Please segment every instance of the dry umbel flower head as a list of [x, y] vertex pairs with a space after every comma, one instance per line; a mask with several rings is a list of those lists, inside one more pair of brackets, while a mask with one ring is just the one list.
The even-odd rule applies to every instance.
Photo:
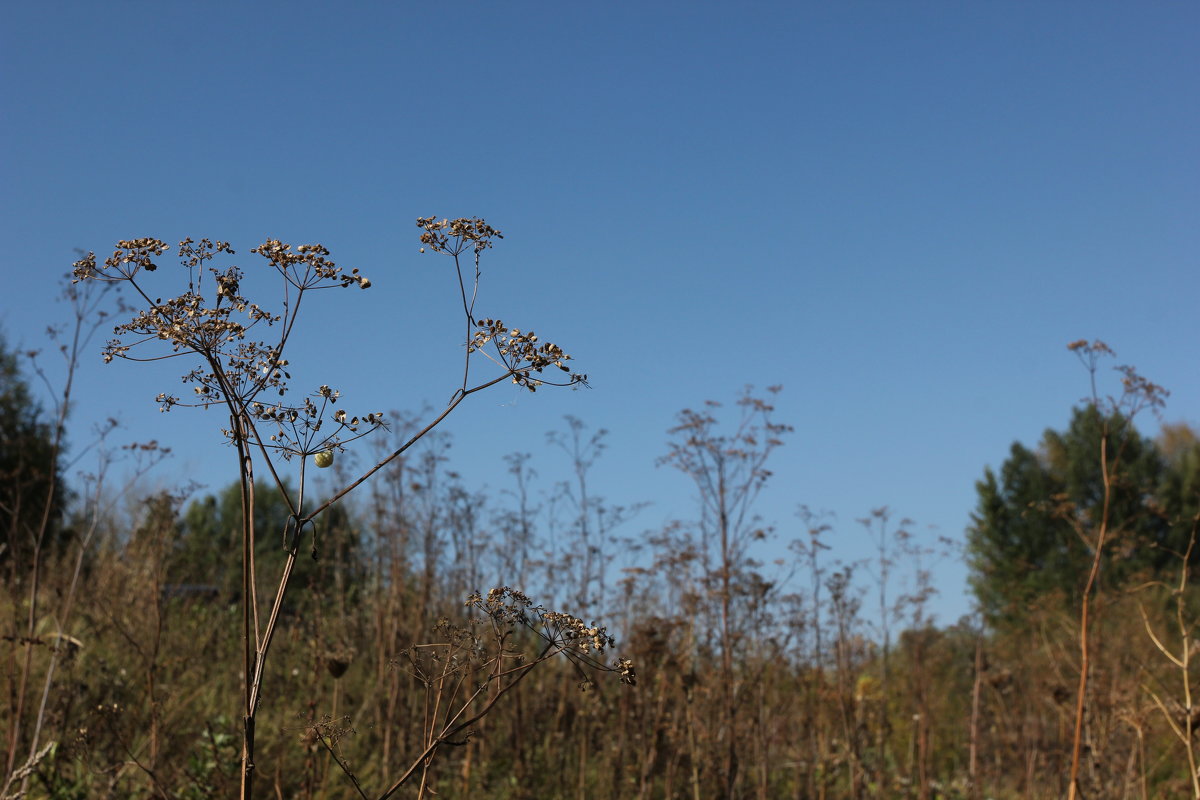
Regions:
[[505, 586], [491, 589], [485, 597], [476, 592], [467, 598], [466, 605], [481, 612], [498, 626], [510, 628], [523, 627], [537, 635], [551, 648], [582, 666], [601, 671], [618, 672], [622, 682], [631, 685], [637, 683], [633, 662], [624, 658], [616, 658], [610, 667], [597, 660], [606, 652], [615, 646], [615, 641], [604, 626], [585, 623], [582, 619], [567, 613], [548, 610], [534, 603], [524, 592]]
[[[242, 295], [243, 271], [235, 265], [219, 268], [209, 265], [216, 257], [236, 254], [226, 241], [183, 239], [178, 247], [180, 265], [187, 271], [187, 288], [182, 294], [165, 299], [152, 296], [139, 279], [139, 272], [158, 270], [156, 260], [171, 248], [159, 239], [120, 240], [112, 255], [99, 264], [94, 252], [74, 263], [74, 281], [91, 280], [127, 283], [145, 303], [127, 322], [116, 326], [103, 351], [104, 359], [156, 360], [189, 354], [199, 355], [202, 363], [183, 375], [181, 381], [192, 388], [187, 400], [171, 392], [162, 392], [156, 398], [164, 412], [178, 406], [204, 407], [227, 404], [233, 417], [269, 423], [274, 432], [265, 435], [258, 443], [287, 457], [330, 451], [384, 424], [383, 414], [376, 412], [350, 418], [341, 410], [332, 415], [333, 428], [322, 432], [327, 411], [341, 394], [324, 385], [297, 405], [283, 402], [291, 376], [283, 352], [296, 317], [299, 294], [319, 288], [371, 287], [371, 282], [356, 269], [346, 272], [329, 258], [330, 251], [321, 244], [292, 245], [271, 238], [254, 249], [285, 282], [284, 313], [272, 314]], [[251, 330], [259, 326], [278, 330], [277, 338], [270, 341], [250, 339]], [[169, 351], [134, 357], [133, 351], [157, 343]], [[265, 402], [259, 398], [266, 392], [277, 399]], [[233, 429], [224, 429], [225, 436], [233, 438]], [[257, 428], [245, 432], [256, 439]]]
[[[572, 357], [556, 344], [539, 341], [535, 333], [508, 326], [499, 319], [477, 319], [473, 310], [480, 277], [480, 254], [493, 246], [493, 239], [503, 239], [503, 234], [480, 218], [439, 219], [431, 216], [417, 218], [417, 225], [422, 231], [419, 241], [432, 251], [449, 256], [454, 259], [462, 297], [463, 308], [468, 324], [467, 355], [480, 352], [510, 373], [513, 383], [533, 391], [544, 385], [566, 386], [587, 385], [587, 375], [573, 372], [564, 364]], [[469, 249], [473, 251], [475, 268], [474, 279], [469, 296], [459, 256]], [[534, 377], [530, 373], [540, 373], [548, 366], [556, 367], [568, 375], [568, 381], [556, 382]]]
[[458, 255], [465, 251], [468, 247], [472, 247], [477, 257], [484, 250], [492, 247], [492, 239], [503, 239], [502, 233], [479, 218], [443, 219], [439, 221], [433, 216], [417, 219], [417, 226], [423, 230], [419, 240], [434, 252]]

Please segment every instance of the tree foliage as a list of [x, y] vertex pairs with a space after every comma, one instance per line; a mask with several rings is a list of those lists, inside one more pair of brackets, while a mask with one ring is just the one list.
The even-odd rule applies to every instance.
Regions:
[[20, 368], [17, 355], [0, 342], [0, 561], [9, 577], [14, 579], [26, 573], [34, 550], [42, 546], [60, 543], [63, 531], [61, 523], [64, 501], [60, 465], [57, 455], [52, 426], [45, 421], [42, 407], [34, 398]]
[[1034, 606], [1078, 600], [1093, 553], [1090, 532], [1098, 526], [1104, 511], [1104, 479], [1100, 457], [1100, 441], [1106, 440], [1112, 483], [1109, 505], [1104, 582], [1112, 588], [1153, 576], [1173, 566], [1173, 554], [1185, 551], [1200, 487], [1200, 445], [1178, 430], [1169, 456], [1156, 442], [1139, 434], [1129, 421], [1116, 412], [1106, 416], [1093, 405], [1075, 409], [1065, 431], [1046, 430], [1036, 451], [1016, 442], [997, 473], [989, 467], [977, 486], [978, 504], [967, 533], [972, 586], [984, 613], [992, 623], [1016, 618]]
[[[241, 489], [236, 481], [218, 492], [195, 499], [185, 508], [178, 523], [178, 531], [169, 560], [169, 580], [177, 584], [215, 586], [226, 597], [235, 597], [241, 581]], [[282, 567], [287, 545], [281, 539], [281, 532], [287, 529], [289, 537], [294, 535], [294, 523], [289, 523], [290, 513], [281, 494], [269, 490], [254, 494], [255, 561], [271, 575]], [[320, 523], [311, 523], [304, 528], [302, 546], [312, 547], [314, 560], [336, 549], [342, 559], [355, 562], [359, 543], [356, 531], [344, 507], [335, 505]]]
[[1155, 441], [1166, 465], [1155, 499], [1161, 505], [1160, 512], [1171, 527], [1170, 540], [1171, 546], [1181, 552], [1200, 521], [1200, 436], [1186, 424], [1165, 425]]

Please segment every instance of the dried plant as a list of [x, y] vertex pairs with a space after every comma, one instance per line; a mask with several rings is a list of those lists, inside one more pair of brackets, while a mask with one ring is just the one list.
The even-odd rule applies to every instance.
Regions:
[[[1146, 682], [1142, 687], [1152, 699], [1171, 732], [1183, 745], [1186, 755], [1189, 783], [1193, 798], [1200, 800], [1200, 761], [1195, 742], [1196, 734], [1200, 727], [1200, 709], [1196, 704], [1196, 690], [1193, 686], [1192, 661], [1196, 648], [1193, 639], [1194, 620], [1189, 620], [1186, 599], [1191, 579], [1190, 565], [1197, 540], [1197, 532], [1200, 527], [1200, 514], [1192, 522], [1192, 529], [1186, 551], [1175, 554], [1180, 561], [1179, 580], [1177, 586], [1169, 587], [1174, 607], [1174, 635], [1178, 637], [1178, 650], [1175, 651], [1156, 634], [1143, 603], [1139, 603], [1138, 608], [1147, 634], [1157, 649], [1178, 672], [1180, 698], [1173, 703], [1174, 707]], [[1155, 585], [1167, 586], [1156, 580]]]
[[[51, 379], [38, 351], [27, 351], [30, 366], [52, 398], [52, 421], [45, 429], [47, 449], [41, 453], [28, 442], [2, 441], [7, 447], [16, 444], [19, 452], [18, 469], [0, 476], [5, 487], [0, 496], [0, 510], [11, 522], [0, 548], [0, 554], [6, 561], [8, 584], [15, 592], [25, 588], [25, 619], [20, 642], [22, 654], [19, 666], [9, 672], [18, 675], [16, 688], [10, 690], [10, 712], [6, 730], [8, 744], [0, 796], [7, 796], [10, 788], [19, 781], [15, 796], [23, 796], [34, 766], [55, 746], [54, 742], [39, 750], [49, 693], [60, 646], [36, 636], [36, 625], [43, 612], [41, 586], [48, 556], [53, 547], [65, 492], [61, 485], [60, 461], [64, 451], [67, 420], [74, 401], [75, 379], [83, 353], [107, 318], [105, 291], [71, 284], [65, 288], [62, 298], [70, 308], [70, 323], [62, 326], [48, 326], [46, 334], [62, 358], [64, 374], [59, 385]], [[34, 647], [45, 646], [50, 653], [41, 700], [35, 712], [27, 705], [32, 676]], [[59, 632], [64, 631], [71, 616], [82, 559], [95, 527], [85, 528], [72, 581], [56, 621]], [[79, 448], [71, 463], [78, 463], [89, 451], [101, 447], [116, 425], [111, 419], [96, 431], [93, 439]], [[26, 726], [31, 727], [29, 752], [23, 767], [18, 762], [18, 747]], [[111, 453], [103, 454], [98, 474], [102, 474]], [[41, 497], [25, 496], [31, 487], [41, 491]], [[33, 508], [21, 509], [25, 500], [36, 500]], [[30, 408], [14, 409], [23, 417]]]
[[[1074, 509], [1062, 508], [1062, 514], [1075, 528], [1077, 534], [1092, 551], [1092, 558], [1081, 600], [1079, 624], [1079, 647], [1080, 657], [1068, 791], [1068, 800], [1073, 800], [1080, 792], [1081, 751], [1083, 743], [1091, 657], [1090, 641], [1092, 597], [1097, 584], [1106, 545], [1110, 539], [1111, 509], [1117, 472], [1125, 446], [1133, 432], [1132, 421], [1139, 412], [1148, 408], [1156, 412], [1162, 407], [1168, 394], [1166, 390], [1140, 376], [1133, 367], [1123, 366], [1116, 368], [1122, 375], [1122, 394], [1116, 398], [1110, 396], [1102, 401], [1097, 390], [1096, 375], [1101, 358], [1115, 356], [1114, 351], [1102, 341], [1088, 342], [1080, 338], [1066, 346], [1078, 357], [1089, 373], [1091, 393], [1087, 401], [1093, 408], [1100, 410], [1103, 422], [1098, 444], [1103, 493], [1099, 515], [1096, 519], [1074, 513]], [[1092, 762], [1096, 761], [1099, 755], [1092, 752]]]
[[[336, 407], [342, 393], [324, 384], [298, 402], [290, 400], [288, 347], [305, 295], [315, 290], [352, 287], [368, 290], [373, 283], [356, 269], [346, 271], [330, 259], [330, 251], [321, 244], [291, 245], [272, 238], [252, 250], [281, 278], [281, 306], [273, 312], [242, 294], [244, 271], [236, 265], [216, 266], [235, 254], [228, 242], [185, 239], [178, 246], [179, 261], [186, 274], [186, 290], [164, 301], [147, 284], [147, 273], [155, 272], [170, 246], [157, 238], [123, 240], [103, 262], [92, 252], [74, 264], [74, 280], [123, 284], [143, 302], [104, 347], [104, 360], [149, 361], [185, 357], [193, 363], [181, 378], [193, 391], [186, 399], [164, 391], [156, 397], [162, 412], [179, 407], [224, 407], [230, 423], [221, 431], [235, 448], [242, 496], [242, 630], [245, 683], [242, 699], [241, 797], [251, 798], [255, 771], [255, 728], [266, 664], [303, 535], [318, 516], [425, 436], [468, 396], [506, 380], [532, 391], [543, 385], [586, 386], [586, 375], [573, 372], [565, 363], [571, 358], [559, 346], [493, 318], [478, 319], [474, 312], [481, 273], [480, 257], [503, 234], [481, 219], [417, 219], [422, 246], [454, 260], [466, 330], [462, 379], [445, 408], [397, 449], [310, 509], [305, 495], [308, 455], [318, 467], [330, 466], [334, 454], [360, 438], [387, 426], [383, 413], [350, 414]], [[284, 535], [286, 557], [269, 610], [264, 613], [257, 598], [254, 519], [255, 463], [265, 466], [290, 515]], [[499, 367], [498, 372], [471, 386], [471, 366], [478, 353]], [[282, 463], [299, 457], [299, 487], [293, 492], [284, 479]], [[491, 618], [500, 613], [489, 598], [475, 604]], [[550, 366], [567, 374], [565, 380], [551, 381], [541, 375]], [[463, 254], [473, 254], [473, 275], [464, 273]], [[318, 732], [318, 739], [333, 752], [329, 736]], [[432, 758], [440, 737], [420, 759]], [[558, 636], [574, 636], [568, 624]], [[572, 653], [575, 659], [585, 658], [585, 651]]]
[[[704, 411], [686, 409], [678, 414], [678, 424], [669, 430], [672, 437], [667, 454], [659, 459], [659, 464], [669, 464], [684, 473], [696, 484], [703, 513], [698, 525], [701, 540], [700, 557], [706, 573], [701, 582], [716, 601], [711, 628], [720, 657], [722, 708], [720, 725], [725, 747], [721, 765], [722, 797], [735, 796], [741, 756], [737, 722], [741, 703], [735, 673], [735, 653], [741, 633], [735, 630], [738, 598], [747, 594], [742, 582], [756, 577], [750, 551], [753, 542], [767, 539], [768, 529], [754, 513], [754, 502], [772, 474], [766, 465], [770, 455], [793, 428], [773, 419], [774, 406], [746, 386], [736, 403], [741, 412], [731, 433], [723, 432], [717, 416], [720, 403], [708, 400]], [[774, 385], [766, 390], [772, 396], [782, 389]]]
[[[538, 607], [523, 592], [507, 587], [496, 587], [485, 596], [476, 593], [467, 598], [466, 605], [478, 614], [463, 626], [442, 617], [435, 629], [441, 641], [406, 648], [392, 666], [408, 674], [425, 689], [422, 752], [396, 781], [379, 796], [379, 800], [389, 798], [414, 776], [419, 775], [418, 798], [433, 794], [430, 784], [432, 762], [439, 748], [467, 745], [476, 725], [537, 666], [562, 655], [576, 666], [583, 687], [591, 685], [591, 673], [610, 672], [617, 674], [623, 684], [636, 684], [634, 664], [627, 658], [616, 658], [606, 665], [601, 658], [615, 644], [605, 627], [587, 624], [575, 616]], [[349, 776], [349, 769], [339, 757], [338, 763]], [[360, 797], [368, 797], [359, 786]], [[335, 753], [332, 741], [326, 746]]]

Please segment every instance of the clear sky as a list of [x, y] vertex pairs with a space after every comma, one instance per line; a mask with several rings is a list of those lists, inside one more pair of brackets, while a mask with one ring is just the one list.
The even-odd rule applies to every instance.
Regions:
[[[928, 534], [961, 539], [985, 464], [998, 465], [1015, 439], [1032, 444], [1046, 427], [1063, 427], [1088, 381], [1064, 344], [1099, 337], [1171, 393], [1165, 419], [1200, 424], [1200, 366], [1197, 362], [1200, 8], [1195, 2], [319, 3], [293, 2], [7, 2], [0, 11], [3, 330], [11, 345], [40, 346], [46, 323], [61, 317], [56, 284], [80, 248], [104, 255], [118, 238], [230, 239], [243, 266], [256, 266], [247, 251], [267, 237], [326, 244], [341, 264], [358, 267], [375, 282], [370, 292], [324, 293], [292, 355], [298, 389], [325, 382], [342, 388], [351, 409], [413, 409], [449, 398], [460, 353], [456, 290], [445, 259], [417, 253], [416, 216], [483, 216], [507, 237], [487, 258], [479, 310], [562, 344], [594, 388], [519, 396], [510, 386], [473, 399], [451, 419], [456, 467], [475, 485], [503, 486], [503, 454], [531, 451], [544, 485], [566, 473], [543, 437], [569, 413], [612, 433], [594, 485], [612, 503], [652, 502], [625, 534], [696, 515], [684, 477], [655, 465], [676, 411], [711, 399], [732, 401], [743, 384], [782, 384], [777, 417], [796, 426], [758, 508], [785, 541], [801, 532], [793, 513], [800, 503], [835, 513], [834, 557], [852, 561], [868, 551], [856, 519], [885, 504]], [[221, 415], [183, 410], [159, 416], [153, 396], [177, 388], [177, 370], [96, 360], [82, 372], [73, 439], [81, 442], [93, 420], [119, 415], [130, 439], [156, 438], [177, 450], [160, 481], [197, 477], [216, 488], [232, 479], [230, 456], [213, 434]], [[940, 564], [938, 618], [948, 623], [969, 608], [962, 565]], [[163, 296], [178, 292], [159, 271]]]

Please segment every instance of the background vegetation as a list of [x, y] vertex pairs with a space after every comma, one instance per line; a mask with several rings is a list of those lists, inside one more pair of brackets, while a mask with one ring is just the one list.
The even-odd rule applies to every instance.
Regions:
[[[451, 669], [465, 687], [478, 685], [488, 643], [474, 632], [483, 606], [463, 603], [476, 592], [509, 585], [586, 620], [604, 619], [637, 669], [637, 686], [592, 680], [571, 660], [547, 662], [441, 753], [419, 790], [450, 798], [862, 798], [1171, 797], [1196, 794], [1194, 626], [1200, 607], [1192, 576], [1200, 492], [1200, 439], [1186, 426], [1165, 426], [1153, 440], [1137, 432], [1129, 399], [1149, 387], [1127, 370], [1122, 398], [1080, 405], [1066, 430], [1048, 430], [1035, 445], [1015, 443], [999, 471], [984, 470], [965, 543], [929, 549], [887, 508], [869, 510], [852, 535], [802, 506], [791, 524], [772, 527], [755, 515], [755, 500], [770, 482], [770, 456], [792, 433], [770, 404], [777, 387], [682, 411], [659, 460], [695, 480], [697, 504], [660, 530], [638, 531], [636, 502], [616, 503], [589, 492], [588, 473], [604, 452], [605, 433], [571, 417], [551, 436], [565, 462], [543, 465], [518, 452], [503, 465], [506, 488], [485, 495], [456, 476], [450, 436], [435, 432], [318, 523], [309, 558], [299, 559], [263, 692], [270, 698], [259, 717], [258, 782], [271, 797], [346, 797], [356, 786], [383, 786], [430, 742], [431, 718], [450, 695], [431, 675]], [[239, 780], [241, 494], [236, 483], [211, 495], [186, 487], [150, 490], [142, 478], [167, 454], [156, 444], [79, 446], [98, 466], [64, 486], [67, 389], [50, 410], [38, 406], [13, 352], [0, 356], [0, 515], [4, 642], [6, 797], [217, 798], [235, 794]], [[938, 558], [968, 559], [979, 613], [942, 627], [929, 620], [930, 566]], [[287, 510], [273, 493], [256, 494], [257, 558], [263, 575], [283, 565]], [[876, 555], [860, 564], [830, 560], [826, 543], [835, 535], [869, 536]], [[391, 430], [371, 441], [385, 454], [412, 435], [416, 419], [395, 412]], [[790, 558], [764, 563], [762, 542], [788, 540]], [[130, 460], [131, 482], [113, 486], [108, 468], [118, 456]], [[517, 629], [502, 645], [519, 650], [532, 642]]]

